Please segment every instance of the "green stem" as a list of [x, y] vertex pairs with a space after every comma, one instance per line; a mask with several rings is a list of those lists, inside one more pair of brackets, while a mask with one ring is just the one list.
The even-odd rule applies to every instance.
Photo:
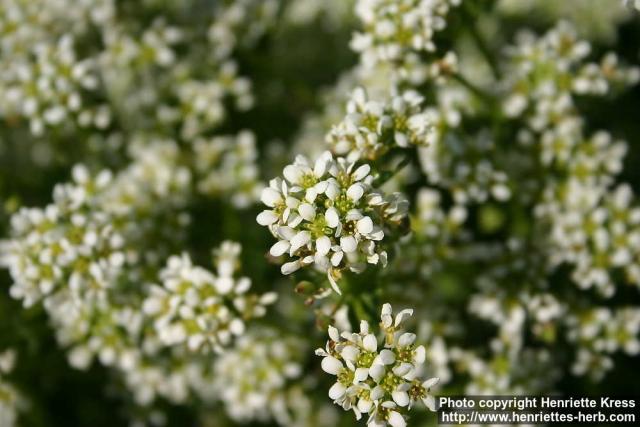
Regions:
[[377, 186], [381, 186], [391, 179], [396, 175], [403, 169], [411, 162], [411, 156], [407, 151], [404, 156], [400, 163], [396, 166], [394, 170], [390, 171], [384, 171], [380, 173], [380, 176], [376, 182]]
[[463, 18], [474, 42], [484, 57], [489, 66], [494, 78], [497, 80], [501, 80], [501, 75], [498, 64], [492, 52], [483, 36], [478, 29], [476, 25], [479, 15], [478, 11], [472, 10], [473, 6], [469, 2], [465, 2], [465, 6], [461, 10]]
[[[373, 319], [364, 305], [361, 299], [354, 295], [350, 300], [351, 304], [350, 305], [354, 313], [359, 320], [365, 320], [370, 323]], [[357, 327], [357, 325], [354, 326]]]
[[478, 97], [487, 101], [492, 104], [496, 102], [492, 95], [484, 91], [472, 83], [459, 73], [457, 73], [452, 75], [453, 78], [474, 94]]

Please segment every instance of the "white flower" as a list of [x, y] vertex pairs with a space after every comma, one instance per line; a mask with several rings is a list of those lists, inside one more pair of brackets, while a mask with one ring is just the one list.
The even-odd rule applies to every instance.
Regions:
[[258, 154], [254, 135], [251, 131], [243, 130], [235, 136], [221, 136], [208, 139], [199, 138], [193, 144], [197, 186], [198, 191], [204, 194], [214, 196], [229, 196], [233, 205], [239, 208], [245, 208], [259, 199], [261, 186], [258, 179], [259, 170], [257, 163]]
[[217, 357], [214, 361], [212, 384], [205, 384], [221, 400], [231, 418], [238, 422], [276, 420], [283, 426], [291, 423], [289, 412], [299, 403], [289, 394], [296, 382], [300, 380], [303, 373], [303, 364], [300, 356], [304, 354], [303, 342], [272, 329], [256, 328], [239, 338], [233, 347]]
[[456, 6], [460, 4], [461, 0], [357, 0], [356, 5], [356, 14], [363, 24], [363, 30], [354, 34], [351, 43], [351, 48], [360, 53], [363, 66], [367, 68], [373, 68], [378, 64], [392, 64], [395, 70], [400, 76], [405, 78], [410, 75], [418, 54], [435, 51], [436, 47], [433, 39], [436, 32], [443, 30], [446, 26], [446, 17], [451, 6]]
[[329, 144], [337, 154], [346, 156], [350, 160], [354, 161], [360, 159], [374, 160], [378, 159], [394, 148], [406, 148], [410, 146], [425, 146], [429, 144], [433, 136], [431, 123], [427, 116], [421, 109], [423, 98], [414, 91], [408, 91], [385, 102], [369, 100], [364, 88], [357, 88], [353, 93], [351, 98], [347, 105], [348, 114], [342, 122], [332, 128], [326, 139]]
[[424, 346], [415, 346], [415, 335], [398, 329], [405, 318], [411, 315], [412, 310], [403, 310], [393, 319], [391, 305], [384, 304], [381, 315], [381, 334], [384, 338], [381, 344], [366, 321], [361, 321], [359, 333], [344, 332], [340, 334], [336, 327], [328, 326], [329, 339], [325, 349], [316, 349], [316, 355], [323, 357], [321, 364], [323, 371], [336, 376], [336, 381], [329, 390], [329, 398], [346, 410], [353, 410], [356, 418], [360, 418], [362, 413], [369, 413], [368, 425], [385, 425], [400, 426], [405, 424], [405, 415], [415, 401], [422, 401], [429, 409], [434, 410], [434, 399], [428, 392], [437, 382], [437, 377], [424, 381], [416, 378], [417, 369], [425, 362]]
[[387, 255], [382, 242], [385, 236], [385, 229], [391, 229], [403, 222], [407, 212], [407, 201], [397, 195], [387, 196], [372, 188], [371, 168], [368, 164], [358, 165], [341, 157], [335, 158], [329, 152], [325, 152], [312, 164], [304, 156], [298, 156], [294, 163], [284, 168], [284, 180], [276, 177], [263, 191], [261, 199], [270, 209], [261, 212], [257, 218], [259, 224], [267, 226], [278, 240], [270, 249], [270, 254], [275, 257], [286, 255], [294, 259], [283, 264], [281, 270], [283, 274], [290, 274], [307, 265], [314, 265], [317, 269], [326, 273], [334, 290], [340, 292], [336, 279], [344, 268], [358, 273], [366, 269], [366, 264], [386, 264]]
[[245, 332], [245, 320], [265, 315], [266, 310], [265, 306], [275, 301], [275, 294], [269, 293], [261, 295], [249, 294], [250, 281], [247, 277], [235, 278], [234, 274], [238, 268], [239, 244], [226, 241], [215, 251], [216, 259], [217, 275], [201, 267], [193, 266], [188, 255], [169, 257], [166, 268], [161, 271], [162, 286], [152, 285], [148, 296], [143, 305], [144, 313], [154, 321], [154, 325], [160, 339], [164, 344], [170, 346], [184, 343], [192, 352], [211, 348], [218, 352], [230, 344], [233, 337], [241, 335]]

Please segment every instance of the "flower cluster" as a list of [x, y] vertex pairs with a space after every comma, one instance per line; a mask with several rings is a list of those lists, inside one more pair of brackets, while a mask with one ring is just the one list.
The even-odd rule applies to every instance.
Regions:
[[573, 280], [582, 288], [596, 287], [604, 296], [612, 296], [615, 292], [615, 282], [612, 276], [616, 270], [622, 270], [628, 282], [640, 285], [640, 208], [632, 205], [632, 191], [628, 185], [622, 185], [616, 188], [609, 194], [603, 194], [592, 186], [570, 181], [567, 185], [558, 190], [567, 193], [559, 196], [565, 199], [564, 205], [552, 202], [545, 209], [538, 212], [549, 218], [553, 217], [551, 235], [553, 246], [550, 251], [550, 261], [555, 265], [566, 263], [574, 265]]
[[329, 391], [329, 397], [346, 410], [353, 410], [357, 419], [361, 418], [362, 413], [369, 414], [368, 425], [401, 427], [406, 425], [407, 413], [416, 402], [421, 401], [431, 410], [435, 410], [435, 399], [429, 394], [430, 388], [438, 382], [437, 377], [424, 381], [418, 378], [420, 367], [425, 362], [426, 351], [423, 346], [415, 344], [416, 335], [402, 330], [400, 326], [405, 318], [412, 315], [413, 310], [403, 310], [393, 318], [391, 305], [387, 304], [382, 307], [379, 338], [375, 332], [370, 331], [370, 324], [366, 321], [361, 321], [359, 333], [345, 332], [340, 333], [335, 327], [329, 326], [329, 338], [325, 349], [317, 349], [316, 354], [322, 357], [322, 370], [336, 377], [336, 381]]
[[251, 84], [248, 79], [238, 76], [237, 65], [233, 62], [226, 62], [221, 65], [217, 79], [210, 81], [186, 80], [178, 86], [176, 94], [180, 102], [173, 114], [169, 106], [163, 113], [169, 118], [182, 121], [181, 137], [189, 141], [211, 130], [221, 123], [225, 117], [226, 111], [224, 103], [228, 97], [233, 99], [239, 111], [247, 111], [253, 104], [253, 98], [251, 92]]
[[235, 278], [234, 274], [238, 268], [238, 259], [241, 248], [239, 244], [227, 241], [215, 253], [215, 261], [217, 268], [217, 274], [193, 265], [188, 255], [170, 257], [165, 268], [159, 272], [162, 286], [152, 285], [143, 306], [144, 312], [153, 322], [159, 338], [167, 346], [186, 344], [191, 351], [211, 348], [219, 352], [230, 343], [233, 336], [239, 336], [245, 332], [245, 320], [265, 315], [266, 310], [265, 305], [275, 302], [276, 293], [268, 293], [260, 296], [247, 293], [251, 285], [250, 279], [246, 277]]
[[397, 147], [404, 148], [411, 146], [424, 146], [429, 144], [430, 136], [430, 124], [426, 116], [420, 109], [423, 99], [417, 92], [407, 91], [400, 96], [396, 96], [387, 102], [369, 100], [366, 91], [362, 88], [357, 88], [347, 105], [347, 115], [343, 121], [334, 127], [327, 136], [327, 143], [337, 155], [345, 156], [352, 161], [363, 159], [374, 161], [385, 155], [390, 150]]
[[257, 158], [258, 154], [256, 146], [255, 135], [249, 131], [242, 131], [234, 136], [219, 136], [209, 139], [199, 139], [195, 141], [193, 146], [197, 185], [197, 190], [205, 195], [230, 197], [233, 205], [239, 208], [245, 208], [259, 199], [261, 190], [258, 174]]
[[452, 361], [459, 370], [469, 375], [470, 379], [465, 388], [465, 393], [469, 395], [521, 395], [532, 392], [539, 393], [550, 388], [555, 380], [559, 377], [559, 371], [556, 365], [552, 364], [551, 352], [547, 349], [527, 349], [521, 352], [513, 352], [509, 354], [502, 351], [495, 351], [488, 359], [473, 352], [455, 348], [451, 353]]
[[208, 27], [208, 37], [213, 49], [215, 57], [219, 59], [228, 58], [236, 48], [252, 44], [272, 26], [280, 6], [277, 0], [240, 0], [232, 1], [226, 0], [221, 2], [216, 12], [216, 20]]
[[387, 252], [384, 248], [385, 229], [399, 227], [407, 214], [408, 202], [398, 194], [387, 195], [372, 187], [373, 177], [370, 173], [371, 167], [367, 164], [357, 165], [341, 157], [334, 158], [329, 152], [325, 152], [312, 164], [303, 156], [297, 157], [294, 163], [284, 168], [284, 179], [274, 178], [263, 191], [261, 199], [270, 209], [261, 212], [257, 218], [258, 223], [268, 227], [278, 242], [271, 247], [270, 252], [275, 258], [285, 254], [296, 258], [282, 265], [282, 274], [290, 274], [304, 266], [313, 265], [318, 269], [327, 273], [331, 284], [335, 291], [341, 293], [336, 281], [340, 276], [340, 270], [347, 269], [357, 273], [365, 270], [367, 264], [387, 264]]
[[611, 355], [619, 351], [623, 352], [630, 356], [637, 356], [640, 352], [640, 341], [638, 337], [640, 330], [640, 310], [635, 307], [625, 307], [613, 309], [602, 307], [573, 313], [567, 320], [568, 331], [567, 335], [569, 340], [577, 345], [577, 355], [571, 369], [575, 375], [588, 375], [596, 379], [602, 379], [605, 373], [613, 367], [613, 362]]
[[573, 279], [581, 288], [595, 287], [605, 296], [612, 296], [616, 289], [610, 272], [619, 269], [624, 271], [629, 282], [638, 283], [637, 259], [640, 252], [637, 233], [638, 214], [632, 204], [631, 189], [625, 185], [612, 188], [616, 176], [621, 170], [626, 148], [624, 142], [615, 141], [608, 132], [600, 131], [589, 137], [584, 135], [584, 124], [577, 110], [577, 96], [601, 96], [613, 93], [614, 89], [635, 83], [640, 77], [640, 69], [621, 65], [614, 54], [608, 53], [599, 64], [584, 62], [590, 50], [590, 43], [578, 39], [574, 30], [568, 23], [561, 23], [539, 39], [525, 34], [512, 52], [511, 76], [512, 94], [506, 102], [505, 112], [510, 116], [522, 116], [527, 126], [519, 133], [519, 143], [525, 147], [538, 147], [539, 161], [552, 178], [539, 183], [541, 196], [535, 209], [536, 216], [549, 230], [549, 261], [552, 267], [565, 263], [574, 266]]
[[225, 406], [229, 415], [236, 421], [245, 422], [252, 420], [263, 421], [274, 419], [281, 425], [291, 425], [295, 405], [304, 404], [304, 398], [299, 402], [292, 399], [294, 390], [293, 384], [304, 375], [301, 357], [304, 352], [304, 345], [300, 340], [285, 336], [271, 329], [258, 328], [240, 338], [234, 347], [219, 357], [214, 366], [215, 379], [212, 386]]
[[420, 63], [419, 54], [426, 52], [434, 52], [436, 48], [433, 39], [436, 32], [443, 30], [446, 26], [446, 16], [452, 6], [460, 5], [460, 0], [358, 0], [356, 4], [356, 13], [363, 25], [363, 31], [356, 33], [351, 42], [351, 47], [361, 54], [361, 60], [366, 67], [372, 67], [379, 63], [393, 63], [401, 75], [411, 74], [412, 65]]
[[517, 45], [510, 48], [511, 61], [509, 65], [508, 91], [505, 95], [503, 106], [505, 114], [511, 117], [519, 117], [530, 108], [532, 112], [527, 119], [532, 129], [541, 131], [554, 124], [556, 128], [560, 118], [573, 111], [572, 95], [602, 95], [616, 88], [637, 82], [640, 78], [640, 71], [637, 67], [629, 68], [621, 66], [615, 53], [610, 53], [604, 57], [600, 63], [584, 63], [591, 50], [591, 46], [587, 41], [579, 39], [574, 28], [568, 22], [561, 22], [541, 38], [525, 31], [520, 34]]
[[95, 62], [90, 59], [78, 60], [73, 47], [74, 40], [70, 34], [62, 37], [55, 43], [40, 42], [33, 46], [31, 55], [23, 61], [11, 61], [0, 79], [0, 112], [6, 118], [23, 117], [29, 121], [31, 133], [42, 136], [45, 126], [61, 126], [71, 120], [82, 126], [95, 126], [101, 130], [109, 126], [110, 116], [105, 106], [89, 108], [83, 104], [84, 93], [95, 91], [99, 85], [95, 70]]
[[[126, 283], [141, 283], [158, 268], [158, 262], [171, 252], [170, 242], [179, 243], [180, 229], [187, 220], [184, 216], [171, 215], [172, 210], [183, 204], [190, 182], [190, 173], [178, 165], [176, 145], [158, 142], [153, 148], [147, 147], [129, 167], [115, 175], [106, 170], [93, 177], [83, 165], [73, 168], [73, 183], [56, 186], [54, 193], [54, 203], [44, 208], [23, 208], [12, 217], [12, 239], [2, 243], [2, 261], [9, 269], [14, 281], [10, 294], [28, 306], [42, 302], [56, 328], [59, 341], [64, 345], [74, 345], [69, 357], [74, 365], [86, 366], [96, 354], [105, 365], [127, 363], [131, 335], [135, 335], [141, 328], [140, 314], [123, 302], [138, 304], [138, 297]], [[163, 233], [156, 232], [158, 227], [163, 227]]]
[[433, 145], [419, 151], [421, 168], [432, 184], [443, 186], [451, 191], [457, 204], [467, 204], [471, 202], [485, 202], [490, 198], [500, 201], [508, 200], [511, 196], [509, 178], [505, 171], [498, 169], [496, 158], [497, 151], [494, 142], [487, 133], [481, 133], [469, 139], [463, 139], [451, 134], [439, 141], [435, 140]]

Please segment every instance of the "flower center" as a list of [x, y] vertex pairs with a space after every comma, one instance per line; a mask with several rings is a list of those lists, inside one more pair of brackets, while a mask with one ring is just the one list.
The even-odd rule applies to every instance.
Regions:
[[353, 382], [355, 373], [352, 371], [346, 368], [342, 368], [338, 374], [337, 376], [338, 382], [346, 386], [350, 386]]

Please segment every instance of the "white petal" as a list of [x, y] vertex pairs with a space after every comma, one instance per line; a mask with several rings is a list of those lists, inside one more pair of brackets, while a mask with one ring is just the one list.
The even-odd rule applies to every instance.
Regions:
[[331, 248], [331, 240], [326, 236], [320, 236], [316, 241], [316, 249], [317, 253], [321, 256], [327, 255]]
[[385, 393], [384, 389], [380, 386], [378, 385], [372, 389], [370, 393], [370, 398], [375, 401], [383, 398]]
[[382, 308], [381, 314], [384, 315], [391, 315], [392, 313], [392, 308], [390, 304], [389, 303], [385, 303]]
[[369, 333], [369, 323], [365, 320], [361, 320], [360, 325], [360, 333], [365, 335]]
[[413, 310], [411, 309], [405, 309], [398, 313], [395, 319], [395, 327], [399, 326], [402, 321], [403, 321], [405, 317], [409, 317], [413, 315]]
[[332, 326], [329, 326], [328, 329], [328, 334], [331, 340], [335, 342], [337, 342], [340, 340], [339, 335], [338, 329]]
[[329, 259], [325, 256], [324, 256], [317, 253], [313, 256], [314, 260], [313, 263], [315, 263], [317, 268], [325, 271], [330, 267], [330, 263]]
[[324, 194], [328, 186], [328, 181], [320, 181], [313, 187], [315, 191], [319, 194]]
[[335, 252], [331, 257], [331, 264], [335, 267], [337, 267], [340, 263], [344, 255], [342, 251], [338, 251], [340, 252]]
[[261, 196], [261, 201], [266, 205], [270, 207], [274, 207], [278, 202], [282, 201], [282, 196], [280, 192], [269, 187], [263, 189]]
[[294, 229], [288, 226], [282, 226], [277, 228], [277, 235], [282, 239], [287, 240], [291, 240], [296, 233]]
[[401, 414], [396, 411], [391, 411], [389, 414], [388, 423], [393, 427], [406, 427], [406, 422], [404, 418]]
[[295, 212], [291, 211], [291, 212], [287, 220], [287, 225], [293, 228], [297, 228], [298, 226], [303, 220], [302, 216]]
[[369, 372], [368, 368], [357, 368], [354, 375], [354, 384], [356, 384], [366, 380], [368, 378]]
[[312, 188], [307, 189], [305, 193], [305, 200], [310, 203], [313, 203], [315, 200], [318, 194], [318, 193], [316, 189], [312, 187]]
[[377, 382], [383, 377], [385, 373], [385, 369], [383, 365], [377, 364], [373, 364], [369, 369], [369, 374], [373, 380], [374, 379]]
[[281, 272], [283, 275], [287, 275], [292, 273], [298, 270], [301, 266], [300, 261], [293, 261], [283, 264], [281, 267]]
[[415, 341], [416, 337], [416, 335], [412, 333], [405, 333], [400, 336], [400, 337], [398, 341], [398, 345], [401, 347], [406, 347], [410, 345]]
[[289, 242], [285, 240], [281, 240], [276, 243], [270, 248], [270, 254], [275, 257], [278, 257], [282, 255], [286, 252], [287, 252], [290, 246]]
[[401, 391], [395, 390], [397, 391], [392, 392], [392, 397], [395, 402], [399, 406], [403, 407], [408, 405], [409, 403], [409, 397], [407, 392], [405, 391]]
[[239, 319], [235, 319], [230, 323], [229, 328], [229, 329], [235, 336], [243, 334], [246, 328], [243, 321]]
[[373, 230], [373, 222], [370, 217], [366, 216], [365, 216], [357, 222], [357, 230], [362, 234], [368, 234], [372, 232]]
[[298, 212], [302, 217], [304, 219], [307, 221], [311, 221], [315, 218], [316, 212], [315, 208], [310, 204], [308, 203], [301, 203], [298, 208]]
[[320, 178], [326, 173], [329, 160], [326, 156], [322, 156], [316, 160], [314, 167], [314, 175], [319, 178]]
[[403, 377], [408, 374], [411, 370], [413, 370], [414, 366], [410, 363], [409, 363], [404, 362], [399, 365], [393, 368], [393, 372], [396, 376]]
[[325, 219], [327, 223], [328, 226], [332, 228], [336, 228], [340, 223], [339, 215], [337, 209], [333, 208], [335, 207], [330, 207], [325, 213]]
[[364, 189], [363, 185], [359, 183], [354, 183], [356, 184], [351, 185], [347, 191], [347, 195], [351, 200], [356, 201], [360, 200], [362, 197], [364, 193]]
[[423, 402], [428, 409], [434, 412], [436, 411], [436, 404], [434, 396], [430, 395], [428, 395], [422, 399]]
[[302, 178], [304, 173], [303, 169], [295, 165], [288, 165], [284, 168], [283, 173], [284, 177], [290, 182], [294, 184], [298, 184]]
[[340, 238], [340, 245], [342, 249], [345, 253], [350, 253], [356, 251], [357, 247], [357, 243], [356, 239], [352, 236], [345, 236]]
[[340, 189], [338, 185], [334, 182], [329, 182], [325, 191], [326, 196], [331, 200], [335, 200], [336, 198], [340, 193]]
[[343, 364], [339, 360], [332, 356], [328, 356], [323, 358], [321, 364], [322, 369], [326, 372], [333, 375], [337, 375], [343, 368]]
[[340, 398], [344, 395], [346, 391], [346, 387], [337, 381], [330, 389], [328, 394], [331, 399], [335, 400]]
[[364, 337], [363, 342], [363, 346], [366, 350], [370, 352], [374, 352], [377, 351], [377, 341], [376, 337], [372, 334], [369, 334]]
[[[348, 345], [343, 348], [343, 349], [340, 354], [343, 359], [347, 360], [352, 361], [352, 362], [356, 360], [360, 352], [358, 348], [352, 345]], [[336, 341], [338, 340], [333, 340]]]
[[363, 218], [363, 216], [360, 210], [356, 209], [350, 209], [345, 216], [345, 220], [348, 221], [357, 221]]
[[338, 295], [342, 295], [341, 291], [333, 274], [332, 273], [332, 269], [329, 269], [327, 272], [328, 279], [332, 288]]
[[374, 228], [369, 234], [368, 238], [372, 240], [379, 241], [383, 239], [384, 237], [384, 232], [381, 227], [375, 226], [374, 227]]
[[359, 410], [363, 413], [368, 413], [373, 405], [373, 402], [370, 400], [360, 399], [358, 402], [357, 406]]
[[319, 348], [315, 350], [315, 355], [320, 356], [328, 356], [328, 354], [325, 349]]
[[439, 382], [439, 378], [436, 377], [428, 379], [422, 383], [422, 387], [423, 387], [428, 390], [429, 389], [434, 386]]
[[290, 240], [291, 246], [290, 253], [293, 253], [310, 242], [311, 236], [308, 231], [302, 231], [297, 234]]
[[300, 200], [297, 198], [291, 196], [287, 196], [285, 200], [285, 203], [288, 208], [293, 209], [297, 209], [300, 204]]
[[380, 353], [378, 357], [382, 364], [387, 365], [393, 364], [395, 361], [395, 355], [391, 350], [387, 349], [383, 349]]
[[364, 164], [357, 168], [353, 175], [354, 180], [359, 181], [365, 178], [369, 173], [371, 168], [368, 164]]
[[278, 220], [278, 216], [275, 212], [268, 210], [263, 210], [256, 218], [257, 222], [261, 225], [266, 226], [270, 225], [274, 223]]
[[414, 351], [415, 351], [414, 356], [414, 360], [417, 364], [421, 364], [425, 362], [426, 356], [426, 352], [425, 347], [421, 345], [417, 347]]

